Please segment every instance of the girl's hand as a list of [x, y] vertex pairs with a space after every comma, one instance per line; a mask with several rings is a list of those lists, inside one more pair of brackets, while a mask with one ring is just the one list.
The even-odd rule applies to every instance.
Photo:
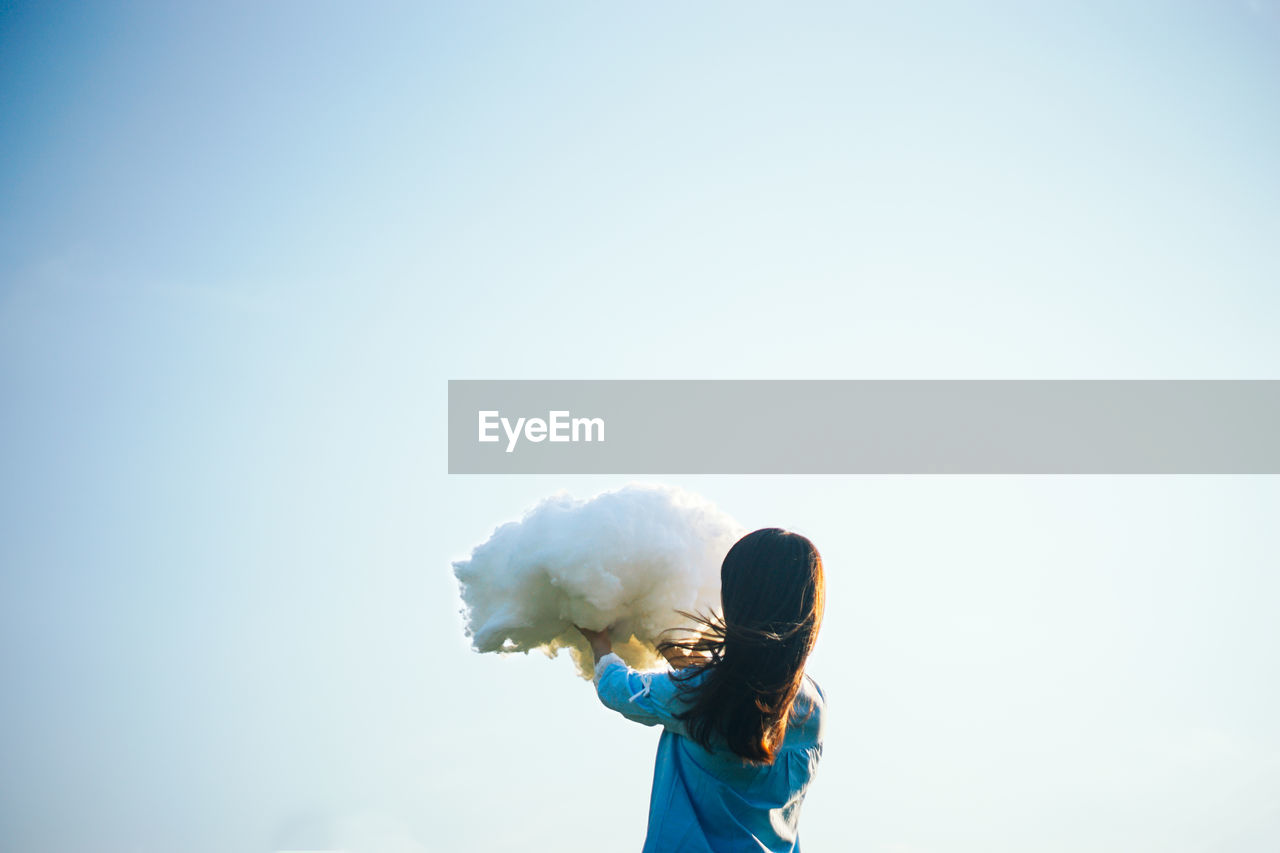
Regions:
[[612, 645], [608, 629], [595, 631], [575, 625], [577, 629], [587, 640], [590, 645], [596, 661], [612, 651]]

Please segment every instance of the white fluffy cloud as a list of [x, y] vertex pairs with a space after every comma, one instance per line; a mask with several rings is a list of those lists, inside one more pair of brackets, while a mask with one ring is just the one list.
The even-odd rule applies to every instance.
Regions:
[[700, 496], [672, 487], [631, 484], [584, 501], [559, 492], [528, 510], [521, 520], [503, 524], [465, 560], [453, 563], [464, 603], [468, 635], [479, 652], [527, 652], [538, 648], [553, 656], [561, 647], [569, 648], [584, 677], [591, 673], [587, 645], [573, 625], [598, 630], [610, 626], [616, 652], [635, 667], [648, 667], [658, 662], [654, 646], [663, 631], [685, 623], [676, 611], [703, 611], [719, 605], [719, 567], [730, 546], [745, 532], [735, 521]]

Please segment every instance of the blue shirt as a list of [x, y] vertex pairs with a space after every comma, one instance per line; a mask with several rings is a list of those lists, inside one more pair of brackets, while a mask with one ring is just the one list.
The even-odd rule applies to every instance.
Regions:
[[681, 685], [670, 672], [639, 672], [628, 667], [616, 654], [607, 654], [596, 665], [595, 684], [602, 703], [638, 723], [664, 726], [658, 746], [644, 853], [665, 853], [669, 851], [784, 851], [799, 853], [798, 823], [800, 807], [821, 755], [824, 696], [815, 681], [804, 678], [780, 749], [772, 765], [750, 766], [726, 747], [707, 750], [688, 737], [684, 724], [674, 716], [689, 706], [680, 696]]

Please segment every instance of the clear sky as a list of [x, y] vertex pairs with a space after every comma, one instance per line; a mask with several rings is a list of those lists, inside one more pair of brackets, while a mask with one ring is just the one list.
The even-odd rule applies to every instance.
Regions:
[[[584, 498], [627, 478], [451, 478], [445, 474], [446, 380], [473, 378], [1280, 378], [1280, 7], [1273, 0], [1177, 2], [858, 4], [3, 3], [0, 21], [0, 848], [26, 851], [547, 850], [639, 849], [657, 734], [606, 712], [565, 660], [471, 654], [449, 565], [538, 499], [562, 488]], [[806, 848], [878, 851], [1132, 851], [1250, 853], [1280, 846], [1280, 481], [1273, 477], [672, 478], [752, 527], [782, 525], [810, 535], [827, 560], [831, 602], [812, 668], [831, 699], [828, 748], [801, 822]]]

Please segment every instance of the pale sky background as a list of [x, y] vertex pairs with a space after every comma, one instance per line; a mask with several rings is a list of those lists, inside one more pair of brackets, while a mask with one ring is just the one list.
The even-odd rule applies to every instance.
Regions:
[[[447, 477], [445, 385], [450, 378], [1280, 378], [1280, 9], [1274, 1], [1062, 4], [645, 4], [3, 3], [0, 24], [0, 849], [25, 851], [546, 850], [640, 849], [657, 734], [605, 711], [565, 659], [479, 656], [468, 651], [450, 566], [504, 522], [559, 488], [584, 498], [628, 479]], [[831, 602], [812, 668], [830, 698], [830, 739], [801, 823], [805, 849], [889, 853], [1071, 851], [1253, 853], [1280, 848], [1280, 480], [1274, 477], [672, 478], [752, 527], [782, 525], [810, 535], [826, 557]]]

